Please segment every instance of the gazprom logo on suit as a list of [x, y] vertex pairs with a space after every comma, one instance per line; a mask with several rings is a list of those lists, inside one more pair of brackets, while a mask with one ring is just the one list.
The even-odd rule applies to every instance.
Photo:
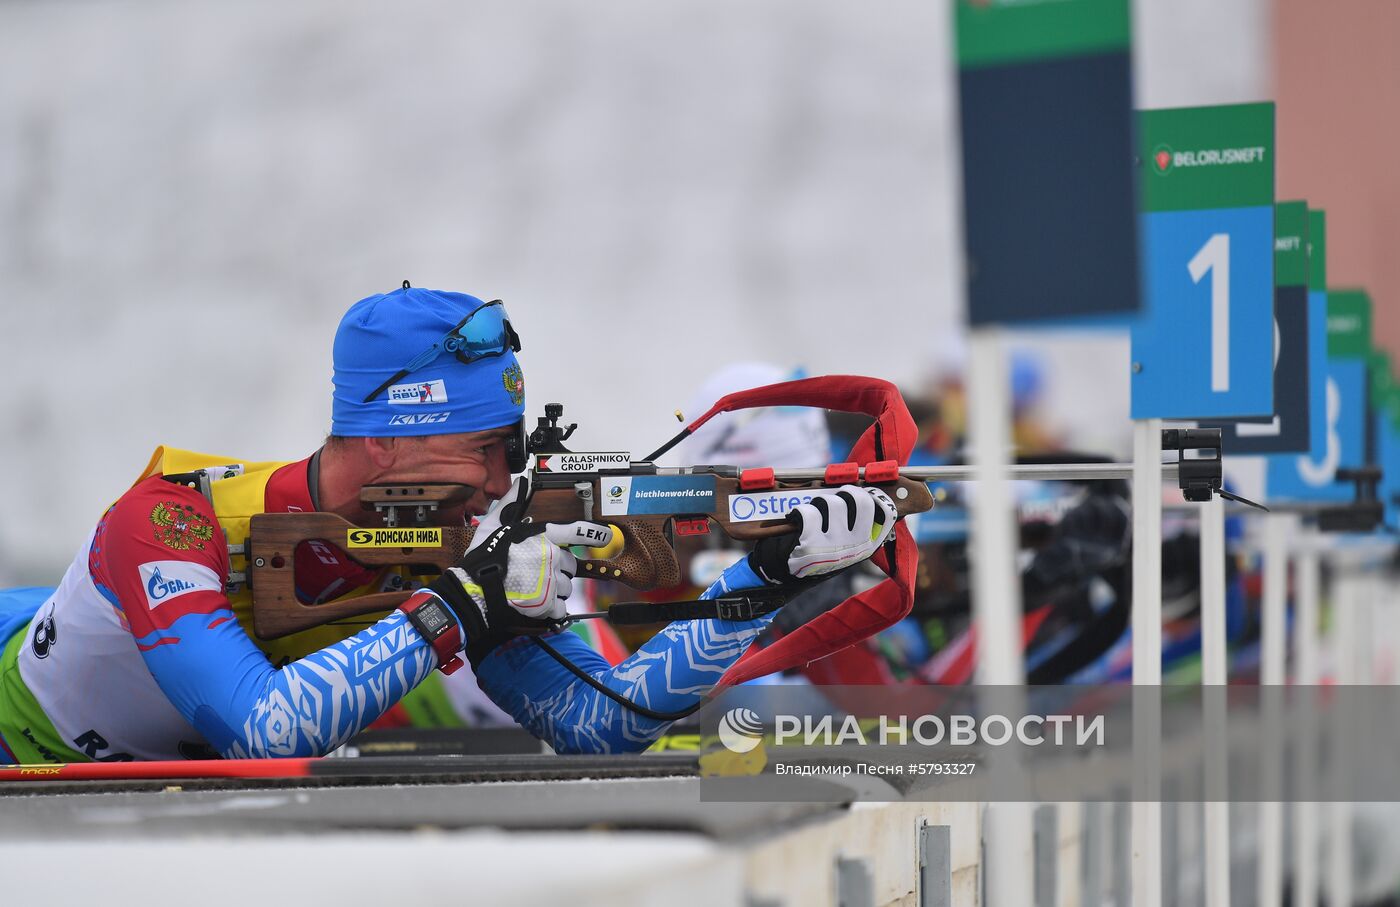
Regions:
[[141, 564], [138, 568], [149, 607], [154, 608], [167, 601], [197, 590], [207, 590], [222, 591], [223, 582], [211, 568], [200, 564], [183, 561], [157, 561]]

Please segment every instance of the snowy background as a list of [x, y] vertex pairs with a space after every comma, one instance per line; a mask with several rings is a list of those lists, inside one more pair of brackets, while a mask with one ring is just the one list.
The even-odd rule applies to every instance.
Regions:
[[[505, 299], [523, 335], [530, 410], [563, 400], [585, 447], [649, 449], [674, 430], [673, 412], [709, 372], [729, 361], [759, 359], [820, 372], [862, 372], [914, 384], [938, 367], [962, 321], [956, 105], [949, 4], [916, 0], [855, 4], [830, 0], [601, 0], [597, 2], [210, 2], [203, 0], [0, 2], [0, 418], [0, 457], [6, 506], [0, 510], [0, 582], [53, 582], [102, 509], [133, 480], [158, 442], [250, 459], [292, 459], [311, 452], [329, 427], [330, 339], [341, 312], [360, 297], [411, 282]], [[1137, 93], [1140, 107], [1260, 100], [1270, 97], [1268, 8], [1264, 0], [1137, 3]], [[1128, 434], [1125, 340], [1056, 340], [1049, 348], [1051, 418], [1079, 444], [1124, 451]]]

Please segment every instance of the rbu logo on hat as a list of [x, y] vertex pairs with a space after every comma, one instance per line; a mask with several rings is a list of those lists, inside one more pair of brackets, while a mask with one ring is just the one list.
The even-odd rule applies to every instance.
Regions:
[[388, 403], [398, 405], [439, 404], [449, 402], [444, 380], [439, 379], [435, 381], [393, 385], [388, 388]]
[[433, 424], [446, 422], [449, 418], [451, 412], [437, 412], [433, 413], [423, 413], [401, 414], [391, 417], [388, 424], [393, 425]]

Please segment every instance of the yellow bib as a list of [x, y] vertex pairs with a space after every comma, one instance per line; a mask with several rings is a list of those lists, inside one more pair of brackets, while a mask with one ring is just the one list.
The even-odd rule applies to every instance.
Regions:
[[[290, 462], [241, 462], [235, 458], [203, 454], [162, 446], [156, 449], [138, 482], [154, 476], [175, 475], [213, 467], [237, 464], [242, 466], [243, 473], [220, 479], [216, 470], [211, 472], [210, 488], [215, 517], [222, 529], [229, 545], [244, 545], [248, 539], [250, 516], [265, 512], [266, 487], [272, 474]], [[260, 640], [253, 631], [251, 592], [245, 583], [239, 590], [228, 595], [236, 619], [253, 642], [266, 653], [273, 664], [279, 667], [344, 639], [384, 617], [388, 612], [343, 620], [331, 625], [317, 627], [274, 640]], [[249, 566], [244, 555], [230, 555], [231, 571], [246, 572]], [[378, 591], [377, 584], [373, 583], [346, 593], [352, 595]]]

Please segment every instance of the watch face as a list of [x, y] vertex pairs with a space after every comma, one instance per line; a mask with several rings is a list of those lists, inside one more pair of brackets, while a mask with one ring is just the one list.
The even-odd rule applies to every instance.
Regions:
[[449, 627], [452, 619], [448, 615], [445, 608], [438, 602], [434, 601], [419, 607], [414, 613], [422, 629], [433, 640]]

